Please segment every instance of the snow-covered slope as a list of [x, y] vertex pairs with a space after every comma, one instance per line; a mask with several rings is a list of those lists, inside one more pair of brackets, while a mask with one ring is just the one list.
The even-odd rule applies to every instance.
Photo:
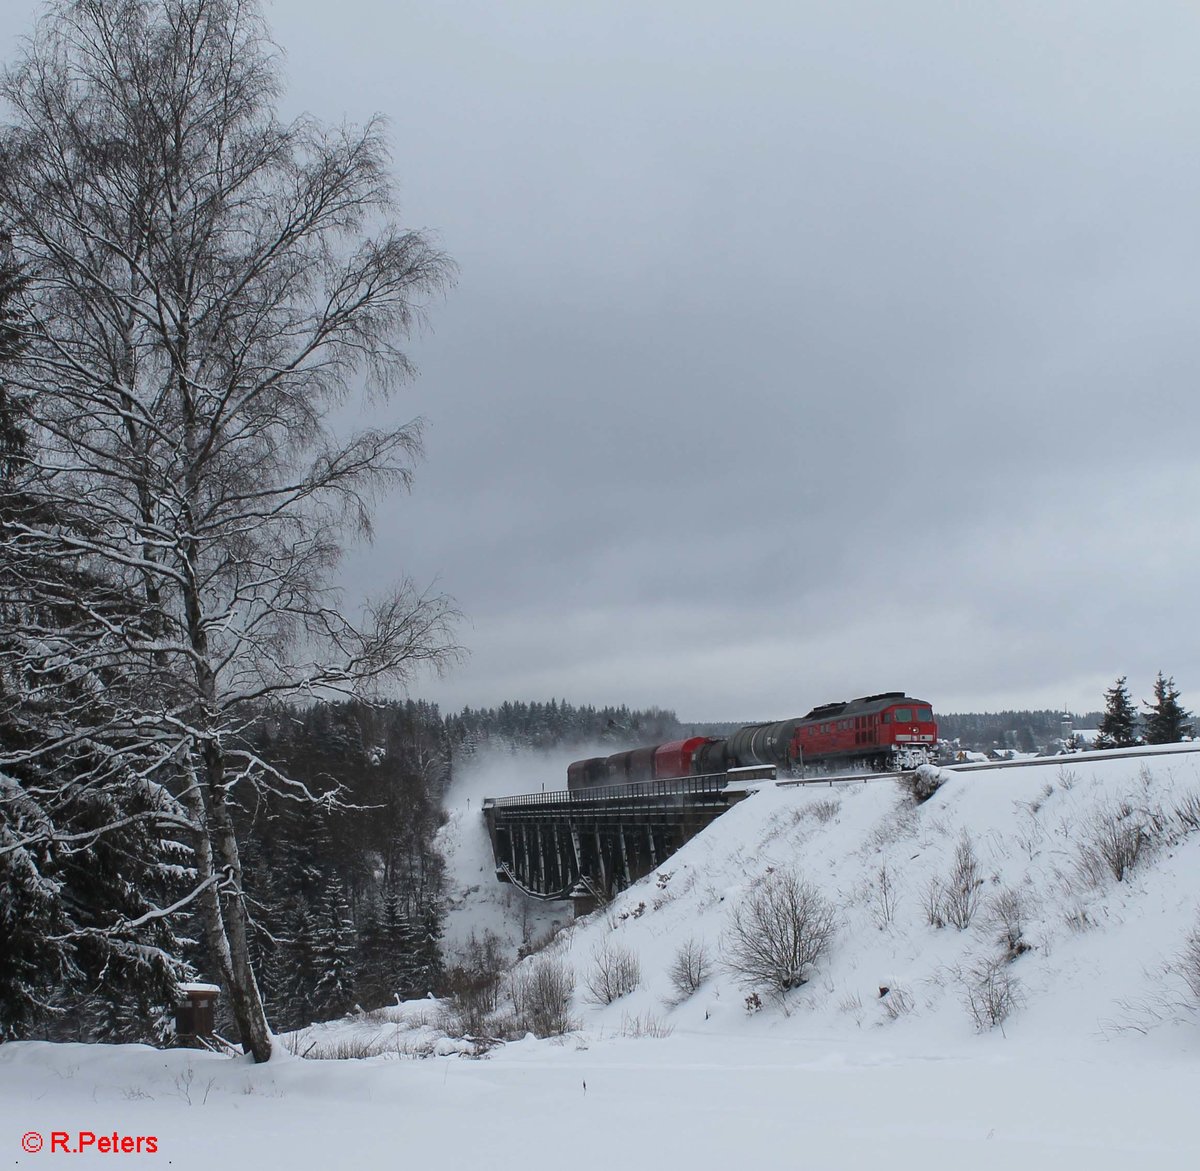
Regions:
[[[584, 979], [601, 947], [616, 943], [638, 956], [644, 979], [640, 989], [605, 1008], [583, 1002], [579, 1015], [590, 1026], [613, 1026], [627, 1015], [652, 1012], [682, 1029], [740, 1024], [744, 1030], [836, 1039], [865, 1030], [932, 1043], [968, 1042], [982, 1028], [970, 1003], [982, 972], [1000, 973], [1011, 994], [1012, 1012], [1000, 1025], [1007, 1037], [1080, 1043], [1159, 1018], [1188, 991], [1172, 967], [1195, 925], [1200, 897], [1200, 832], [1176, 811], [1195, 813], [1200, 802], [1200, 755], [1183, 753], [1142, 760], [1069, 758], [1066, 764], [942, 774], [944, 785], [920, 806], [892, 782], [797, 788], [767, 787], [726, 814], [649, 878], [563, 936], [559, 947]], [[732, 911], [775, 870], [790, 870], [817, 887], [835, 910], [836, 928], [828, 954], [812, 971], [807, 982], [744, 1023], [746, 990], [720, 963]], [[701, 940], [714, 960], [714, 976], [687, 1002], [669, 1011], [663, 1006], [674, 994], [667, 972], [684, 939]], [[934, 888], [949, 889], [965, 848], [974, 861], [973, 895], [962, 898], [971, 919], [963, 928], [931, 925]], [[1096, 851], [1137, 843], [1140, 857], [1120, 882]], [[1197, 1040], [1189, 1026], [1180, 1043]]]
[[[203, 1053], [15, 1043], [0, 1047], [0, 1147], [27, 1165], [18, 1143], [26, 1130], [156, 1135], [160, 1159], [176, 1167], [408, 1165], [511, 1168], [559, 1161], [573, 1168], [647, 1167], [896, 1168], [1193, 1168], [1200, 1163], [1200, 1133], [1193, 1121], [1200, 1025], [1176, 963], [1196, 925], [1200, 863], [1200, 756], [1184, 753], [1147, 760], [1072, 758], [1060, 765], [951, 774], [931, 799], [918, 806], [892, 781], [819, 788], [767, 787], [735, 808], [610, 907], [562, 932], [547, 952], [575, 969], [577, 1030], [563, 1039], [514, 1041], [473, 1062], [438, 1035], [435, 1003], [314, 1029], [302, 1043], [373, 1038], [378, 1057], [343, 1061], [284, 1060], [261, 1068]], [[768, 875], [797, 872], [834, 906], [836, 926], [829, 949], [802, 986], [747, 1012], [748, 989], [721, 962], [731, 917]], [[641, 986], [607, 1006], [589, 1001], [585, 982], [604, 947], [627, 949], [641, 964]], [[962, 929], [929, 923], [933, 883], [944, 889], [968, 848], [975, 863], [975, 911]], [[694, 995], [678, 1005], [667, 971], [688, 938], [707, 945], [714, 970]], [[1142, 826], [1141, 855], [1121, 881], [1093, 856], [1102, 831]], [[1014, 1006], [998, 1028], [970, 1008], [970, 994], [987, 966], [1003, 975]], [[487, 925], [486, 904], [467, 896], [458, 912], [476, 928]], [[109, 1164], [112, 1156], [84, 1155], [70, 1165]], [[464, 808], [456, 841], [473, 840]], [[461, 853], [461, 872], [487, 863]]]

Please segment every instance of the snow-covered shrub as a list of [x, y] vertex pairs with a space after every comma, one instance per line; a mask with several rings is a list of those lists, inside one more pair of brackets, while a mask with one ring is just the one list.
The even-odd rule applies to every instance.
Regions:
[[1097, 923], [1081, 900], [1075, 899], [1068, 906], [1063, 914], [1063, 922], [1073, 933], [1080, 934], [1096, 927]]
[[584, 978], [592, 1002], [605, 1006], [630, 993], [637, 988], [641, 980], [640, 962], [633, 951], [621, 944], [606, 939], [593, 950], [591, 969]]
[[1031, 862], [1042, 849], [1046, 839], [1046, 831], [1038, 818], [1037, 802], [1032, 802], [1027, 805], [1019, 827], [1014, 834], [1015, 840]]
[[523, 939], [517, 950], [517, 956], [519, 960], [535, 955], [547, 949], [564, 929], [564, 924], [556, 922], [551, 924], [539, 933], [534, 932], [531, 924], [526, 925], [523, 934]]
[[860, 993], [852, 991], [845, 995], [838, 1005], [838, 1009], [840, 1012], [853, 1014], [857, 1015], [861, 1013], [863, 1005]]
[[376, 1057], [396, 1050], [396, 1042], [394, 1037], [385, 1039], [381, 1033], [370, 1037], [338, 1037], [326, 1042], [314, 1042], [303, 1050], [299, 1055], [309, 1060], [358, 1060]]
[[926, 921], [929, 925], [939, 929], [946, 925], [943, 909], [944, 882], [936, 876], [930, 876], [924, 892], [924, 905]]
[[452, 1006], [454, 1021], [447, 1023], [447, 1031], [460, 1035], [485, 1033], [487, 1018], [498, 1009], [504, 961], [502, 943], [494, 932], [486, 931], [481, 940], [472, 932], [467, 943], [455, 956], [445, 975], [444, 987]]
[[509, 991], [517, 1028], [523, 1032], [530, 1032], [540, 1037], [559, 1035], [571, 1031], [576, 1025], [569, 1012], [575, 985], [575, 972], [562, 958], [547, 954], [530, 963], [522, 964], [510, 976]]
[[649, 1037], [657, 1039], [663, 1039], [672, 1035], [674, 1031], [674, 1026], [661, 1021], [652, 1013], [648, 1012], [643, 1016], [637, 1015], [631, 1017], [628, 1013], [623, 1016], [620, 1035], [624, 1037], [637, 1038]]
[[1039, 796], [1030, 801], [1027, 807], [1032, 815], [1039, 813], [1044, 804], [1054, 794], [1054, 785], [1048, 781], [1043, 787]]
[[876, 925], [882, 932], [894, 922], [898, 895], [894, 877], [885, 863], [880, 865], [875, 881], [870, 887], [869, 896], [871, 911]]
[[838, 813], [841, 807], [840, 799], [822, 799], [805, 805], [797, 809], [794, 815], [794, 821], [798, 823], [807, 819], [812, 819], [821, 824], [825, 824], [832, 820]]
[[1139, 809], [1127, 801], [1099, 803], [1084, 824], [1082, 840], [1079, 849], [1078, 865], [1081, 873], [1092, 885], [1099, 885], [1110, 877], [1122, 882], [1151, 849], [1162, 827], [1161, 813], [1153, 809]]
[[948, 879], [943, 881], [935, 877], [930, 880], [925, 897], [926, 918], [930, 925], [940, 928], [948, 924], [962, 930], [968, 927], [978, 908], [983, 881], [970, 837], [965, 832], [956, 848], [954, 865]]
[[929, 765], [921, 765], [915, 771], [901, 773], [897, 778], [900, 788], [909, 795], [915, 804], [921, 804], [930, 799], [947, 780], [947, 774], [935, 766]]
[[672, 902], [677, 898], [675, 891], [667, 890], [661, 894], [654, 898], [651, 905], [651, 909], [655, 912], [660, 911]]
[[984, 958], [963, 974], [964, 1000], [977, 1029], [982, 1032], [1002, 1025], [1020, 1002], [1019, 982], [1009, 969], [1006, 956]]
[[1200, 830], [1200, 792], [1192, 790], [1184, 795], [1175, 806], [1175, 815], [1184, 833]]
[[1031, 945], [1023, 938], [1028, 915], [1027, 899], [1024, 894], [1015, 888], [1005, 887], [988, 901], [987, 912], [989, 924], [998, 932], [998, 940], [1004, 951], [1005, 956], [1010, 962], [1031, 949]]
[[886, 1016], [889, 1020], [894, 1021], [911, 1012], [915, 1005], [914, 999], [911, 993], [901, 986], [881, 986], [879, 998]]
[[965, 832], [956, 847], [954, 866], [944, 892], [944, 910], [946, 922], [962, 931], [969, 925], [979, 904], [980, 891], [983, 881], [970, 837]]
[[1200, 1009], [1200, 920], [1189, 935], [1185, 945], [1173, 964], [1175, 970], [1189, 990], [1193, 1007]]
[[[394, 1042], [394, 1051], [397, 1057], [404, 1059], [424, 1060], [440, 1055], [444, 1042], [430, 1036], [402, 1037], [397, 1033]], [[459, 1051], [468, 1054], [473, 1050], [469, 1047]]]
[[806, 982], [811, 968], [829, 948], [835, 931], [836, 919], [834, 907], [815, 886], [790, 870], [772, 871], [733, 911], [723, 941], [724, 964], [745, 986], [762, 988], [781, 994]]
[[901, 801], [888, 815], [882, 818], [872, 828], [863, 847], [863, 851], [880, 852], [886, 850], [896, 843], [914, 836], [920, 826], [920, 816], [916, 809], [906, 801]]
[[677, 995], [676, 1002], [679, 1003], [693, 995], [709, 977], [712, 971], [712, 962], [704, 942], [690, 937], [680, 946], [668, 971], [668, 976]]

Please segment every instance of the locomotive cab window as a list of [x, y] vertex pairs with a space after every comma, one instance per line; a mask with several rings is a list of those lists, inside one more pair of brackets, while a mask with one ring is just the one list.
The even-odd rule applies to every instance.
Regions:
[[917, 720], [921, 722], [932, 722], [933, 718], [933, 714], [931, 708], [921, 708], [917, 710]]
[[881, 716], [881, 721], [886, 724], [891, 722], [891, 712], [884, 712]]
[[906, 708], [898, 708], [895, 712], [895, 718], [898, 723], [908, 723], [912, 721], [912, 709]]

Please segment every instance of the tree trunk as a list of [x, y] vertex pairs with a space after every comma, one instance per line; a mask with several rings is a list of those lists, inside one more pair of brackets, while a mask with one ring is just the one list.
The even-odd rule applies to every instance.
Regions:
[[243, 1049], [252, 1054], [256, 1062], [267, 1062], [273, 1054], [273, 1044], [260, 991], [256, 981], [249, 953], [249, 937], [239, 853], [232, 819], [220, 789], [213, 786], [209, 779], [209, 807], [212, 814], [210, 837], [215, 843], [222, 866], [221, 903], [222, 918], [229, 959], [228, 990]]
[[[226, 895], [225, 906], [229, 906], [232, 901], [218, 883], [211, 884], [201, 895], [199, 906], [207, 946], [229, 999], [243, 1049], [259, 1062], [268, 1061], [272, 1053], [272, 1042], [260, 994], [249, 963], [239, 881], [236, 898], [238, 908], [243, 914], [243, 929], [236, 937], [240, 942], [240, 956], [235, 955], [235, 935], [229, 928], [229, 916], [223, 908], [222, 895]], [[214, 833], [214, 825], [220, 825], [221, 819], [211, 815], [212, 807], [211, 790], [202, 791], [193, 771], [192, 781], [182, 798], [197, 828], [193, 841], [198, 879], [203, 882], [216, 875], [212, 845], [213, 837], [225, 838], [225, 831]], [[221, 851], [223, 869], [227, 849]], [[225, 824], [231, 824], [225, 808]]]

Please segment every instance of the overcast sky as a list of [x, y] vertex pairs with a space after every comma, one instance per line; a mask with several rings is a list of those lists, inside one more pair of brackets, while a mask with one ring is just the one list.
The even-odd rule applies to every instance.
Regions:
[[[406, 573], [457, 597], [470, 659], [450, 675], [413, 689], [449, 708], [523, 698], [673, 707], [683, 719], [782, 719], [820, 702], [902, 688], [946, 711], [1042, 706], [1092, 709], [1118, 674], [1143, 698], [1162, 668], [1200, 708], [1198, 380], [1200, 373], [1200, 10], [1192, 3], [880, 3], [416, 0], [277, 0], [267, 12], [286, 55], [287, 111], [360, 122], [378, 110], [389, 117], [405, 224], [433, 231], [460, 268], [458, 283], [410, 349], [422, 372], [390, 408], [428, 421], [427, 452], [412, 493], [382, 506], [374, 546], [350, 561], [351, 591]], [[2, 35], [6, 59], [37, 5], [7, 0]]]

